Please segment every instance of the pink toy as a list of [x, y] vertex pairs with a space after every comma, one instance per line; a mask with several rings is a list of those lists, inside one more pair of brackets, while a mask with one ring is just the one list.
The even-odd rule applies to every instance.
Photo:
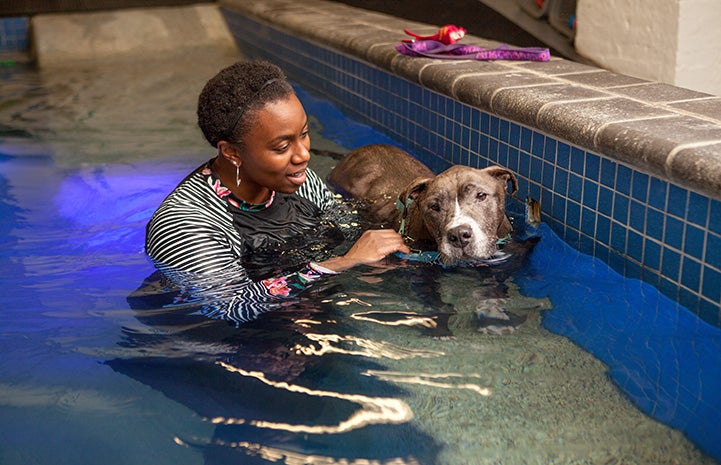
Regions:
[[405, 33], [414, 37], [414, 39], [412, 40], [408, 39], [404, 39], [403, 42], [412, 42], [413, 40], [432, 40], [438, 41], [446, 45], [453, 44], [461, 40], [465, 35], [467, 31], [461, 27], [453, 25], [445, 25], [440, 28], [437, 34], [426, 36], [421, 36], [412, 32], [407, 29], [403, 29]]

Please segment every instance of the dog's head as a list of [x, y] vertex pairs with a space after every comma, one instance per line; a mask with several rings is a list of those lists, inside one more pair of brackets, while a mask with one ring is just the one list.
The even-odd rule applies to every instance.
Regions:
[[[465, 166], [457, 165], [432, 178], [419, 178], [409, 184], [399, 196], [399, 201], [414, 206], [408, 210], [408, 221], [410, 226], [416, 225], [412, 234], [422, 235], [425, 233], [436, 242], [441, 263], [451, 264], [463, 260], [476, 260], [489, 259], [497, 250], [497, 241], [511, 232], [512, 227], [505, 213], [505, 196], [507, 192], [513, 195], [518, 189], [517, 179], [511, 171], [499, 166], [477, 169]], [[426, 231], [417, 228], [421, 222]], [[506, 189], [510, 180], [511, 190]]]

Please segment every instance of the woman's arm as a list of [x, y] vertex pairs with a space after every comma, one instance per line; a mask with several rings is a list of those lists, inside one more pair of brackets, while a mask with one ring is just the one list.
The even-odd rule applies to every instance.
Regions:
[[299, 271], [255, 282], [251, 280], [237, 258], [231, 253], [229, 247], [208, 241], [208, 235], [201, 235], [192, 239], [175, 237], [190, 249], [215, 250], [217, 253], [210, 267], [207, 263], [197, 271], [182, 270], [167, 263], [154, 260], [157, 268], [182, 289], [181, 296], [174, 305], [200, 305], [200, 313], [210, 318], [230, 321], [237, 325], [257, 319], [260, 315], [292, 304], [296, 297], [318, 280], [361, 264], [372, 264], [382, 259], [387, 255], [396, 251], [409, 252], [400, 235], [390, 230], [372, 230], [364, 233], [345, 255], [329, 259], [319, 263], [310, 262]]
[[[341, 272], [358, 265], [376, 263], [388, 255], [395, 252], [410, 253], [410, 251], [404, 243], [401, 235], [391, 230], [366, 230], [345, 255], [331, 258], [319, 263], [322, 267], [335, 272]], [[337, 201], [328, 187], [316, 173], [308, 168], [307, 173], [308, 179], [296, 193], [312, 201], [322, 209], [326, 210], [337, 206]]]
[[383, 229], [379, 230], [366, 230], [345, 255], [331, 258], [319, 263], [320, 266], [337, 272], [341, 272], [358, 265], [364, 264], [369, 265], [376, 263], [384, 258], [388, 255], [397, 252], [410, 253], [410, 249], [405, 244], [401, 235], [392, 230]]
[[146, 252], [160, 271], [185, 291], [180, 303], [199, 300], [204, 302], [209, 315], [239, 323], [253, 319], [259, 314], [275, 309], [280, 300], [293, 298], [323, 276], [335, 272], [311, 262], [299, 271], [260, 281], [252, 281], [239, 258], [242, 244], [232, 231], [210, 221], [206, 214], [197, 210], [176, 208], [159, 211], [149, 224], [146, 237]]

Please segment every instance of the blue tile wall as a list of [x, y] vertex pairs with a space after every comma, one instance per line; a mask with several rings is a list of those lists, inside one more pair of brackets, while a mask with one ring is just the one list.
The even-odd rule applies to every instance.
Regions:
[[27, 51], [29, 48], [29, 18], [25, 17], [18, 17], [14, 18], [0, 18], [0, 52], [8, 52]]
[[721, 202], [676, 186], [605, 157], [553, 138], [543, 133], [465, 105], [352, 57], [287, 34], [224, 9], [226, 18], [244, 55], [270, 59], [282, 67], [290, 77], [309, 91], [318, 93], [335, 104], [350, 118], [367, 124], [396, 141], [438, 173], [453, 164], [483, 167], [492, 164], [504, 165], [516, 173], [519, 181], [518, 198], [532, 197], [540, 201], [543, 218], [564, 240], [584, 253], [601, 258], [621, 274], [648, 282], [710, 323], [721, 327]]

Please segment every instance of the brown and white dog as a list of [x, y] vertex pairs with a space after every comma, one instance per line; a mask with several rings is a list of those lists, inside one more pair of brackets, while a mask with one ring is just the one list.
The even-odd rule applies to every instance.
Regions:
[[[340, 160], [328, 176], [329, 183], [342, 194], [361, 201], [361, 214], [373, 226], [400, 229], [413, 247], [424, 249], [430, 246], [438, 250], [441, 263], [448, 264], [469, 260], [485, 260], [496, 254], [498, 241], [512, 232], [512, 226], [505, 213], [505, 197], [507, 193], [514, 194], [518, 188], [517, 179], [511, 171], [499, 166], [476, 169], [468, 166], [456, 165], [437, 175], [405, 151], [389, 145], [378, 144], [363, 146], [353, 150]], [[506, 189], [510, 181], [511, 190]]]

